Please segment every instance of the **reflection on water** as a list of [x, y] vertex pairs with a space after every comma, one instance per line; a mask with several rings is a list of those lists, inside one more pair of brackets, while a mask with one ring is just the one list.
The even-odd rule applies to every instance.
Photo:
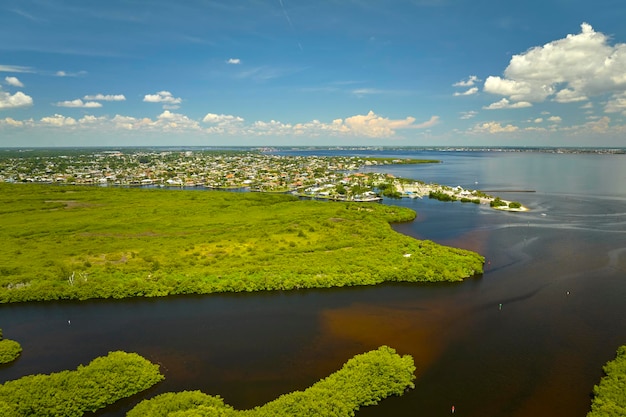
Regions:
[[[227, 402], [240, 409], [260, 405], [292, 390], [303, 389], [340, 367], [352, 355], [386, 344], [415, 357], [417, 369], [416, 389], [402, 397], [389, 399], [360, 411], [358, 416], [387, 416], [444, 415], [452, 405], [464, 416], [584, 416], [589, 408], [591, 387], [600, 380], [602, 364], [613, 358], [617, 346], [626, 343], [626, 188], [626, 181], [606, 181], [604, 176], [609, 174], [623, 179], [625, 166], [619, 156], [584, 155], [447, 153], [443, 164], [397, 168], [403, 175], [451, 185], [480, 183], [481, 188], [533, 189], [534, 193], [507, 193], [503, 198], [521, 201], [532, 209], [529, 213], [505, 213], [472, 204], [444, 203], [424, 199], [391, 201], [418, 210], [417, 221], [393, 226], [402, 233], [480, 252], [487, 258], [484, 275], [459, 284], [393, 285], [323, 290], [137, 300], [12, 305], [0, 307], [3, 334], [21, 342], [25, 352], [15, 364], [0, 369], [0, 382], [24, 375], [70, 369], [117, 348], [136, 352], [161, 365], [167, 379], [148, 393], [124, 402], [98, 415], [121, 416], [143, 396], [194, 388], [224, 397]], [[572, 173], [575, 167], [586, 172], [577, 173], [578, 185], [562, 178], [559, 173]]]

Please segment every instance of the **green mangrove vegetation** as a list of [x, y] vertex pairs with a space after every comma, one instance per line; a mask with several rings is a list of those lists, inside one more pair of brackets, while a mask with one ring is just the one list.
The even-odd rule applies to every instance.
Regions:
[[492, 201], [490, 202], [490, 206], [493, 207], [502, 207], [507, 206], [507, 203], [503, 201], [498, 197], [497, 197]]
[[522, 207], [521, 203], [516, 201], [508, 202], [502, 200], [498, 197], [497, 197], [492, 201], [490, 202], [490, 206], [493, 208], [501, 208], [505, 207], [511, 209], [518, 209], [522, 208]]
[[3, 336], [2, 329], [0, 329], [0, 364], [6, 364], [11, 362], [17, 359], [21, 353], [22, 349], [21, 345], [16, 341], [8, 339], [4, 339]]
[[95, 359], [86, 366], [81, 365], [74, 371], [63, 371], [46, 375], [41, 374], [26, 376], [0, 385], [0, 415], [17, 417], [26, 416], [49, 416], [78, 417], [105, 407], [119, 400], [133, 395], [149, 388], [164, 378], [160, 373], [158, 365], [153, 364], [137, 354], [118, 351]]
[[408, 389], [414, 388], [415, 368], [413, 358], [408, 355], [401, 356], [393, 349], [385, 345], [375, 350], [357, 355], [346, 362], [341, 369], [303, 391], [297, 391], [282, 395], [278, 399], [253, 409], [240, 411], [225, 403], [220, 397], [208, 395], [198, 391], [187, 391], [176, 393], [165, 393], [148, 400], [144, 400], [127, 413], [127, 417], [199, 417], [203, 416], [238, 417], [314, 417], [333, 416], [337, 417], [352, 416], [362, 407], [376, 404], [384, 398], [394, 395], [401, 395]]
[[418, 164], [441, 163], [441, 160], [427, 159], [405, 158], [396, 158], [374, 157], [369, 157], [365, 158], [365, 165], [370, 165], [373, 163], [384, 165], [401, 165]]
[[626, 415], [626, 345], [618, 348], [616, 356], [614, 360], [608, 362], [603, 368], [605, 375], [601, 380], [600, 383], [593, 388], [593, 397], [591, 406], [591, 410], [586, 417], [622, 417]]
[[92, 187], [25, 184], [0, 184], [0, 238], [5, 249], [0, 252], [0, 303], [40, 300], [110, 298], [180, 294], [292, 289], [374, 284], [390, 281], [420, 282], [435, 281], [458, 281], [482, 272], [484, 259], [476, 253], [442, 246], [429, 241], [420, 241], [395, 232], [388, 223], [412, 220], [416, 214], [410, 209], [377, 204], [301, 201], [295, 197], [281, 194], [184, 191], [162, 189]]
[[440, 191], [430, 191], [429, 194], [429, 198], [431, 199], [435, 199], [441, 201], [447, 202], [451, 201], [455, 201], [458, 199], [453, 195]]
[[[382, 346], [375, 350], [355, 356], [346, 362], [341, 369], [304, 390], [281, 395], [278, 399], [250, 410], [237, 411], [218, 396], [211, 396], [198, 391], [185, 391], [177, 393], [166, 393], [141, 402], [127, 413], [128, 417], [155, 417], [210, 416], [233, 417], [354, 416], [360, 407], [374, 405], [392, 395], [402, 395], [406, 390], [414, 388], [415, 368], [413, 358], [409, 355], [400, 356], [393, 348]], [[45, 417], [49, 416], [78, 417], [101, 409], [119, 400], [144, 391], [164, 379], [159, 367], [137, 354], [117, 351], [95, 359], [86, 366], [80, 365], [76, 370], [26, 376], [0, 385], [0, 415], [17, 417], [28, 416]]]

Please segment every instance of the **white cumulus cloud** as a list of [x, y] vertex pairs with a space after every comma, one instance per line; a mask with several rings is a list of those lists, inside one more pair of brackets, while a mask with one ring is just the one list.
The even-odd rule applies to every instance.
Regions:
[[533, 105], [529, 102], [523, 101], [512, 103], [506, 98], [502, 98], [500, 101], [492, 103], [488, 106], [484, 106], [483, 109], [489, 110], [504, 109], [512, 109], [530, 107]]
[[380, 116], [371, 111], [366, 115], [357, 115], [349, 117], [343, 120], [337, 119], [333, 121], [332, 127], [335, 131], [352, 135], [368, 137], [389, 137], [395, 135], [397, 129], [403, 129], [418, 128], [421, 129], [430, 127], [438, 124], [439, 116], [433, 116], [427, 121], [419, 124], [415, 124], [416, 119], [410, 116], [403, 119], [391, 119]]
[[155, 124], [156, 126], [165, 130], [178, 130], [182, 129], [187, 130], [195, 130], [200, 128], [198, 122], [189, 118], [185, 115], [171, 112], [169, 110], [165, 110], [164, 112], [157, 117]]
[[140, 124], [140, 119], [133, 117], [129, 116], [125, 116], [117, 114], [111, 120], [111, 122], [115, 128], [126, 130], [132, 130]]
[[109, 122], [114, 128], [125, 130], [156, 131], [170, 132], [177, 131], [196, 131], [200, 130], [199, 123], [185, 115], [166, 110], [158, 116], [155, 120], [146, 117], [142, 118], [138, 118], [116, 114]]
[[472, 131], [480, 133], [488, 133], [492, 134], [503, 133], [510, 133], [518, 131], [519, 129], [518, 127], [510, 124], [504, 126], [499, 122], [492, 121], [476, 125], [472, 130]]
[[456, 92], [455, 91], [454, 96], [467, 96], [476, 94], [479, 90], [478, 87], [472, 87], [467, 90], [463, 92]]
[[244, 121], [244, 119], [238, 116], [229, 115], [221, 114], [207, 113], [203, 119], [203, 122], [208, 123], [216, 124], [233, 123], [240, 123]]
[[66, 117], [59, 114], [54, 114], [56, 115], [41, 118], [40, 121], [43, 124], [56, 127], [75, 126], [77, 122], [74, 118], [70, 117]]
[[453, 84], [454, 87], [471, 87], [475, 85], [476, 83], [481, 81], [478, 77], [474, 75], [470, 75], [467, 80], [462, 80]]
[[126, 99], [124, 95], [123, 94], [111, 95], [98, 94], [94, 95], [86, 95], [82, 98], [85, 100], [94, 101], [125, 101]]
[[16, 77], [10, 76], [5, 77], [6, 84], [16, 87], [24, 87], [24, 84]]
[[425, 129], [436, 125], [439, 121], [439, 116], [434, 116], [421, 123], [416, 123], [415, 117], [407, 117], [403, 119], [392, 119], [380, 116], [371, 111], [364, 115], [355, 115], [343, 119], [339, 118], [326, 123], [316, 120], [291, 124], [276, 120], [264, 121], [255, 121], [250, 124], [244, 124], [244, 119], [238, 116], [209, 113], [203, 118], [203, 122], [211, 125], [205, 132], [219, 134], [231, 134], [261, 136], [283, 136], [288, 135], [317, 137], [318, 136], [344, 136], [377, 137], [381, 138], [394, 136], [399, 129]]
[[71, 100], [59, 102], [58, 101], [55, 105], [59, 107], [80, 108], [97, 108], [102, 107], [102, 104], [98, 102], [92, 101], [83, 102], [81, 99], [74, 99], [76, 100]]
[[172, 133], [181, 132], [203, 133], [209, 135], [225, 135], [231, 137], [275, 137], [279, 136], [325, 137], [393, 138], [399, 130], [420, 129], [427, 129], [439, 123], [439, 116], [433, 116], [421, 122], [410, 116], [398, 120], [382, 116], [370, 111], [366, 114], [359, 114], [344, 118], [339, 118], [326, 122], [316, 120], [298, 123], [287, 123], [277, 120], [246, 122], [240, 116], [224, 114], [207, 113], [201, 121], [192, 119], [185, 115], [166, 110], [154, 118], [145, 117], [141, 118], [117, 114], [113, 117], [107, 116], [84, 115], [79, 120], [59, 114], [45, 117], [38, 120], [22, 121], [8, 118], [0, 120], [0, 126], [22, 127], [26, 126], [46, 128], [65, 128], [72, 131], [80, 129], [96, 129], [100, 131], [113, 131], [117, 130]]
[[486, 79], [484, 86], [484, 92], [502, 95], [513, 101], [524, 102], [541, 102], [549, 99], [563, 103], [583, 101], [591, 97], [606, 94], [620, 94], [626, 90], [626, 44], [622, 43], [611, 44], [609, 37], [600, 32], [596, 32], [590, 24], [582, 23], [580, 33], [568, 35], [564, 38], [553, 41], [541, 46], [534, 47], [523, 53], [513, 56], [504, 72], [504, 77], [491, 76]]
[[159, 103], [178, 104], [182, 102], [182, 98], [175, 98], [170, 91], [161, 91], [155, 94], [149, 94], [145, 95], [143, 101], [146, 102]]
[[4, 125], [14, 127], [20, 127], [24, 126], [25, 122], [18, 120], [16, 120], [10, 117], [8, 117], [4, 119], [0, 119], [0, 125]]
[[231, 58], [226, 61], [227, 63], [228, 64], [237, 65], [241, 63], [241, 60], [238, 58]]
[[12, 95], [9, 93], [0, 90], [0, 110], [10, 108], [23, 107], [28, 106], [33, 104], [33, 98], [19, 91]]
[[588, 100], [587, 96], [576, 91], [566, 88], [565, 88], [555, 93], [554, 101], [561, 103], [568, 103], [584, 101]]
[[621, 113], [626, 115], [626, 92], [614, 95], [611, 100], [608, 101], [605, 107], [605, 113]]
[[86, 115], [79, 119], [78, 122], [79, 124], [85, 126], [93, 126], [100, 125], [100, 126], [107, 121], [107, 118], [104, 116], [97, 117], [92, 115]]

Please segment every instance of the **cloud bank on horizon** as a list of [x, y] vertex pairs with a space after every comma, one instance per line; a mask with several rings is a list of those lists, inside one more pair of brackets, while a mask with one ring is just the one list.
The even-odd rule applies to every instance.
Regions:
[[[218, 0], [210, 6], [175, 6], [161, 0], [155, 0], [155, 16], [141, 8], [116, 0], [95, 10], [70, 6], [66, 0], [54, 0], [42, 10], [32, 1], [9, 0], [0, 19], [0, 37], [11, 31], [24, 34], [24, 39], [1, 47], [0, 77], [0, 147], [25, 146], [169, 145], [397, 145], [626, 146], [626, 33], [617, 22], [626, 9], [616, 12], [616, 20], [598, 19], [597, 27], [608, 26], [612, 32], [597, 31], [587, 19], [578, 19], [579, 32], [557, 34], [553, 19], [537, 19], [512, 24], [510, 16], [490, 15], [455, 36], [451, 2], [399, 2], [400, 6], [375, 6], [368, 2], [354, 2], [351, 8], [324, 1], [305, 5], [294, 2], [245, 2], [240, 8]], [[77, 29], [51, 33], [56, 27], [64, 27], [72, 21]], [[105, 28], [105, 36], [93, 37], [90, 28]], [[597, 5], [582, 10], [579, 15], [592, 14]], [[430, 24], [422, 14], [440, 16]], [[544, 31], [555, 35], [540, 43]], [[228, 23], [238, 19], [246, 30]], [[471, 46], [480, 41], [492, 48]], [[441, 10], [450, 10], [450, 17], [442, 17]], [[558, 1], [548, 0], [547, 4], [557, 8]]]

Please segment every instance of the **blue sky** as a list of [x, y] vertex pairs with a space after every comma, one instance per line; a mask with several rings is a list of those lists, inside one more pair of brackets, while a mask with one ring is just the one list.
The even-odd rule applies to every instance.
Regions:
[[116, 146], [129, 145], [267, 146], [271, 145], [344, 146], [626, 146], [626, 6], [622, 0], [533, 0], [521, 1], [499, 0], [177, 0], [3, 0], [0, 4], [0, 147], [35, 146]]

